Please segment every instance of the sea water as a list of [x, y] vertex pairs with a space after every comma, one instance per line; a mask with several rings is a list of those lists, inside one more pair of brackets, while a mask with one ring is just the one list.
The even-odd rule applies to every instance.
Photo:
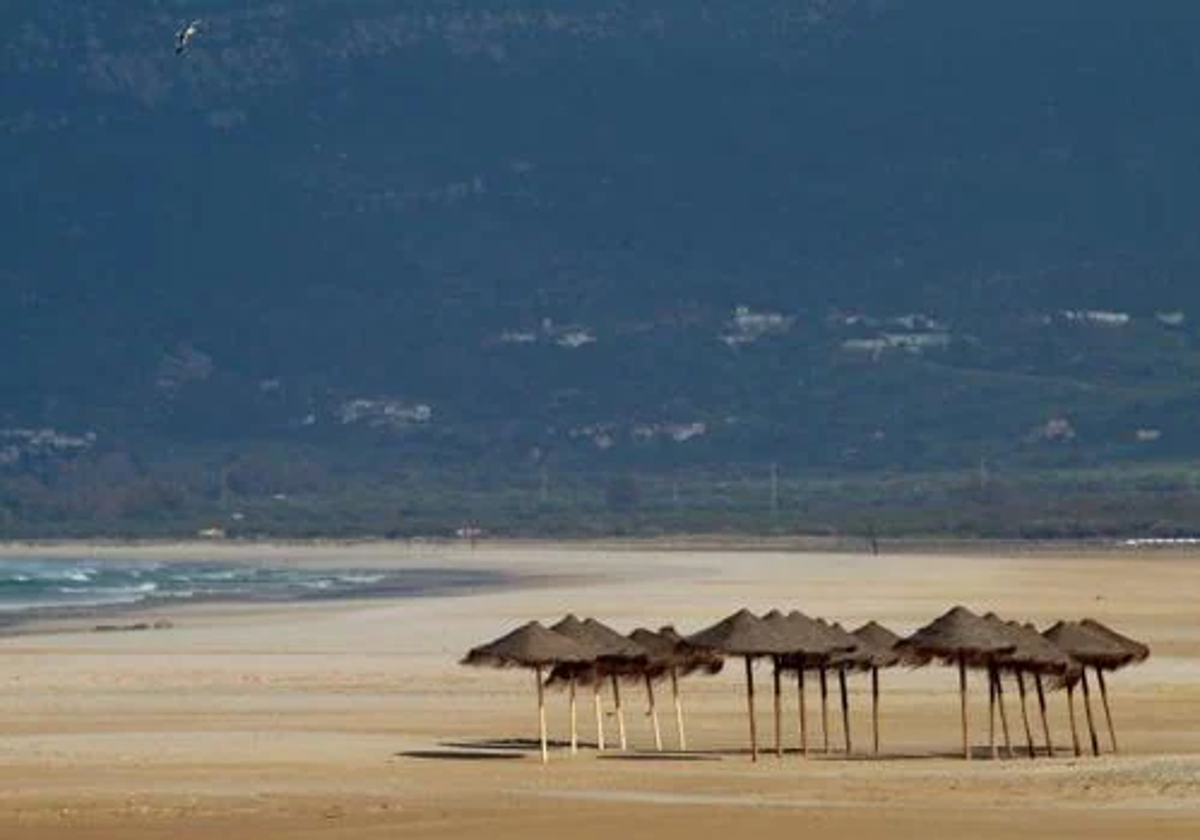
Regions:
[[0, 558], [0, 612], [10, 616], [31, 610], [96, 608], [154, 602], [219, 601], [277, 601], [366, 597], [411, 597], [500, 584], [504, 576], [489, 571], [436, 568], [328, 570], [271, 565], [218, 562], [158, 562], [113, 560]]

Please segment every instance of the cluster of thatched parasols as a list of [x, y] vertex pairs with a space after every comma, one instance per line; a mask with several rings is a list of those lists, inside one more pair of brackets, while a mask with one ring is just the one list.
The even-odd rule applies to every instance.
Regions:
[[542, 761], [548, 760], [544, 687], [566, 687], [570, 700], [570, 752], [578, 752], [577, 693], [580, 686], [593, 689], [598, 750], [606, 749], [602, 689], [611, 686], [620, 750], [628, 747], [621, 695], [621, 682], [644, 683], [656, 751], [664, 749], [653, 686], [668, 679], [672, 693], [679, 751], [688, 749], [678, 680], [692, 673], [718, 674], [726, 657], [743, 657], [745, 664], [751, 757], [757, 761], [758, 741], [754, 699], [753, 661], [769, 659], [773, 667], [774, 749], [782, 756], [782, 676], [794, 672], [799, 696], [799, 745], [801, 753], [809, 753], [805, 677], [810, 671], [818, 676], [821, 701], [822, 751], [829, 752], [827, 675], [835, 673], [839, 683], [845, 751], [852, 752], [846, 679], [848, 671], [868, 672], [871, 686], [873, 752], [879, 753], [879, 670], [896, 666], [921, 667], [935, 662], [956, 666], [959, 672], [963, 756], [971, 758], [967, 712], [967, 671], [975, 668], [988, 674], [991, 720], [988, 743], [993, 757], [999, 757], [994, 728], [998, 709], [1008, 756], [1014, 754], [1004, 701], [1004, 676], [1015, 678], [1030, 758], [1039, 754], [1027, 710], [1027, 685], [1031, 683], [1037, 695], [1046, 755], [1055, 753], [1046, 714], [1046, 689], [1066, 688], [1074, 754], [1082, 754], [1075, 716], [1074, 690], [1081, 684], [1093, 755], [1101, 752], [1092, 712], [1087, 669], [1093, 669], [1099, 686], [1113, 751], [1117, 748], [1104, 673], [1147, 659], [1149, 648], [1094, 620], [1060, 621], [1041, 633], [1031, 624], [1006, 621], [991, 613], [981, 617], [959, 605], [904, 639], [873, 621], [853, 630], [795, 611], [785, 614], [776, 610], [759, 617], [744, 609], [692, 635], [682, 636], [668, 625], [657, 631], [639, 628], [626, 636], [591, 617], [581, 620], [570, 614], [548, 628], [534, 620], [491, 642], [470, 650], [462, 664], [530, 668], [536, 676]]

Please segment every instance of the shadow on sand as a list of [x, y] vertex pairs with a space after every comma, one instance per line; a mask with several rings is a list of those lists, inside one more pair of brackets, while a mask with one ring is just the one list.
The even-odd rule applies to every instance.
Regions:
[[432, 749], [430, 750], [416, 750], [404, 751], [394, 754], [395, 758], [430, 760], [469, 761], [511, 760], [519, 760], [523, 758], [523, 754], [516, 752], [490, 752], [475, 750], [449, 749]]
[[[395, 754], [396, 758], [460, 761], [510, 760], [536, 754], [540, 748], [538, 740], [527, 738], [504, 738], [461, 741], [443, 741], [434, 749], [403, 751]], [[581, 741], [578, 746], [581, 753], [589, 753], [604, 761], [656, 763], [700, 762], [733, 759], [749, 759], [749, 749], [701, 749], [684, 752], [666, 750], [661, 752], [637, 748], [624, 751], [611, 748], [603, 752], [596, 751], [595, 744]], [[782, 758], [791, 761], [872, 763], [877, 762], [906, 762], [962, 760], [962, 750], [884, 752], [878, 755], [867, 752], [856, 752], [849, 755], [839, 751], [812, 750], [804, 757], [797, 748], [785, 748]], [[972, 746], [972, 759], [984, 762], [992, 761], [990, 747]], [[1000, 761], [1031, 761], [1026, 750], [1015, 750], [1011, 759], [1001, 750]], [[560, 754], [569, 750], [569, 741], [555, 739], [547, 742], [548, 748]], [[773, 749], [759, 751], [759, 762], [780, 760]], [[1075, 758], [1071, 750], [1057, 750], [1054, 758]], [[1046, 753], [1042, 749], [1036, 758], [1046, 760]]]

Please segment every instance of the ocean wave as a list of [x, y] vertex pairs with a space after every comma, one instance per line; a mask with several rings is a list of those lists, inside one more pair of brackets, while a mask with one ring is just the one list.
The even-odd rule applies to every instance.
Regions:
[[371, 569], [322, 570], [281, 566], [242, 565], [209, 561], [190, 563], [94, 562], [80, 558], [71, 561], [22, 559], [0, 559], [0, 611], [6, 612], [43, 607], [82, 607], [134, 603], [155, 599], [175, 603], [197, 599], [254, 599], [283, 600], [367, 595], [374, 589], [394, 597], [400, 592], [414, 596], [426, 591], [468, 586], [478, 581], [479, 571], [432, 569], [383, 572]]

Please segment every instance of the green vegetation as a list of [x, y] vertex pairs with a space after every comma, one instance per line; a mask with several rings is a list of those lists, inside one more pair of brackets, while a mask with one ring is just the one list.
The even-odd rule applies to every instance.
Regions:
[[264, 457], [205, 462], [198, 455], [123, 475], [111, 459], [35, 477], [29, 474], [0, 478], [0, 538], [131, 537], [188, 537], [216, 527], [232, 537], [448, 537], [465, 524], [480, 527], [487, 535], [577, 537], [712, 533], [782, 535], [1052, 539], [1061, 538], [1175, 536], [1200, 533], [1200, 464], [1130, 464], [1118, 469], [1062, 469], [1008, 473], [983, 466], [970, 471], [829, 473], [791, 472], [783, 465], [758, 464], [670, 471], [516, 468], [499, 471], [461, 466], [397, 469], [387, 474], [337, 470], [314, 460]]

